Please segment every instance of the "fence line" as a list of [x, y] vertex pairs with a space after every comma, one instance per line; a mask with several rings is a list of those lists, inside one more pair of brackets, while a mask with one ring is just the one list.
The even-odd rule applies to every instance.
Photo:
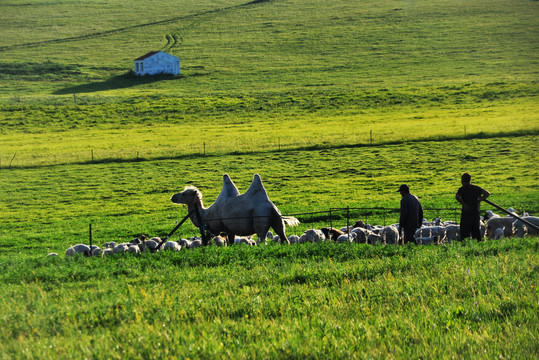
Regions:
[[[382, 224], [372, 224], [386, 226], [392, 224], [398, 223], [400, 212], [400, 208], [373, 207], [346, 207], [344, 208], [331, 208], [327, 210], [299, 213], [288, 214], [283, 217], [292, 216], [298, 218], [301, 224], [308, 225], [312, 228], [318, 223], [325, 223], [329, 222], [329, 227], [337, 227], [339, 228], [353, 225], [358, 219], [368, 225], [369, 219], [374, 220], [382, 219]], [[430, 219], [439, 218], [443, 220], [457, 221], [461, 210], [457, 208], [423, 208], [424, 213], [429, 213], [433, 215]], [[213, 218], [206, 221], [211, 221], [236, 220], [258, 218], [267, 218], [270, 216], [245, 216], [241, 217]], [[442, 214], [447, 215], [447, 218], [441, 217]], [[387, 221], [390, 219], [394, 219], [394, 221]]]

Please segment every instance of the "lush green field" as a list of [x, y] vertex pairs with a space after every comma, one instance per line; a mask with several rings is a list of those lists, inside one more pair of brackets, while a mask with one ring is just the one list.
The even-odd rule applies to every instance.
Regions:
[[[0, 2], [0, 294], [0, 359], [226, 358], [538, 358], [539, 348], [537, 270], [538, 238], [419, 247], [313, 244], [297, 246], [231, 247], [108, 258], [63, 258], [67, 246], [88, 242], [88, 226], [92, 223], [94, 243], [129, 240], [139, 234], [164, 236], [187, 211], [170, 203], [170, 196], [188, 184], [199, 187], [208, 206], [220, 192], [223, 173], [229, 173], [241, 191], [247, 190], [254, 173], [260, 173], [270, 197], [285, 215], [296, 215], [302, 223], [286, 232], [299, 234], [310, 227], [347, 225], [346, 215], [375, 224], [391, 224], [398, 220], [398, 185], [407, 182], [424, 203], [426, 218], [458, 219], [456, 192], [462, 172], [472, 172], [474, 182], [490, 191], [492, 202], [539, 214], [539, 129], [538, 74], [539, 2], [526, 0], [458, 1], [306, 1], [292, 0], [150, 2], [74, 0], [21, 2], [14, 0]], [[181, 58], [182, 74], [177, 77], [136, 78], [130, 73], [134, 59], [152, 50], [164, 50]], [[188, 222], [177, 233], [187, 238], [198, 231]], [[60, 258], [45, 258], [48, 252], [59, 252]]]
[[30, 258], [23, 255], [0, 260], [0, 289], [6, 301], [1, 301], [0, 358], [50, 359], [221, 358], [485, 358], [535, 359], [539, 353], [539, 299], [538, 282], [539, 240], [535, 238], [481, 243], [454, 244], [447, 246], [375, 246], [356, 244], [340, 245], [325, 243], [285, 247], [277, 246], [251, 247], [242, 245], [228, 248], [209, 247], [195, 250], [108, 258]]

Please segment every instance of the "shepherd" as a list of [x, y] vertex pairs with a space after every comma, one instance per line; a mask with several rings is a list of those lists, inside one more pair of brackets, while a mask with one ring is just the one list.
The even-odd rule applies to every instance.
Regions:
[[456, 199], [462, 206], [460, 224], [460, 241], [470, 236], [470, 235], [479, 242], [482, 238], [480, 228], [480, 202], [486, 199], [490, 194], [488, 191], [478, 186], [471, 184], [471, 175], [468, 173], [464, 173], [461, 177], [461, 182], [462, 186], [457, 190]]

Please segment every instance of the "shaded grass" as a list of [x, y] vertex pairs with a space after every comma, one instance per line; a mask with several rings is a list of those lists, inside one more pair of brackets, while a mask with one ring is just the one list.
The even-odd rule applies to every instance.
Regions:
[[537, 238], [495, 242], [456, 244], [443, 247], [375, 247], [353, 244], [341, 246], [325, 243], [283, 247], [262, 247], [205, 248], [177, 253], [148, 254], [101, 259], [61, 258], [13, 259], [8, 265], [3, 258], [0, 286], [15, 301], [8, 307], [5, 302], [0, 305], [4, 317], [11, 325], [0, 330], [2, 352], [9, 356], [74, 357], [110, 358], [147, 356], [271, 358], [322, 357], [337, 358], [392, 357], [532, 357], [536, 354], [537, 320]]

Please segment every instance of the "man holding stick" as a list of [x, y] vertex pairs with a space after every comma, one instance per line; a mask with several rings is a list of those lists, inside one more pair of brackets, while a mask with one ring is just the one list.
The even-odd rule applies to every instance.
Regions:
[[490, 194], [488, 191], [478, 186], [471, 184], [471, 175], [468, 173], [464, 173], [461, 178], [461, 182], [462, 186], [459, 189], [456, 195], [456, 200], [463, 205], [462, 206], [460, 224], [460, 241], [470, 236], [474, 238], [478, 241], [481, 241], [480, 222], [480, 202], [486, 199]]

